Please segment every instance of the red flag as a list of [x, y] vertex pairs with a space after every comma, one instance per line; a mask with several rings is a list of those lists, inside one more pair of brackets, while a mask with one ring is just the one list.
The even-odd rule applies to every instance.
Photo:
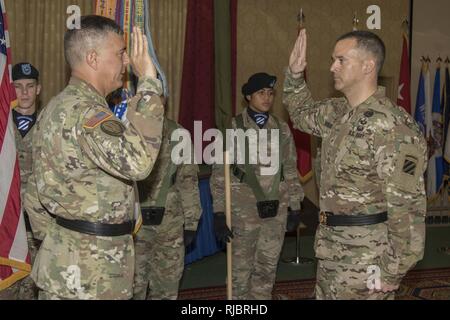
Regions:
[[297, 155], [297, 167], [300, 177], [300, 181], [303, 183], [309, 180], [312, 176], [311, 148], [311, 139], [310, 135], [299, 131], [293, 128], [290, 119], [288, 123], [292, 133], [296, 147]]
[[30, 270], [30, 258], [28, 252], [26, 233], [23, 215], [21, 210], [20, 191], [20, 175], [17, 154], [15, 144], [14, 125], [11, 114], [12, 107], [16, 105], [16, 98], [15, 91], [12, 85], [10, 73], [11, 71], [10, 59], [11, 55], [7, 27], [6, 15], [3, 0], [0, 4], [1, 13], [0, 18], [0, 75], [1, 79], [0, 86], [0, 192], [0, 290], [7, 288], [15, 282], [28, 275]]
[[400, 74], [399, 78], [398, 95], [397, 104], [405, 109], [409, 113], [411, 113], [410, 87], [410, 72], [409, 55], [408, 40], [406, 34], [403, 34], [403, 46], [401, 62]]

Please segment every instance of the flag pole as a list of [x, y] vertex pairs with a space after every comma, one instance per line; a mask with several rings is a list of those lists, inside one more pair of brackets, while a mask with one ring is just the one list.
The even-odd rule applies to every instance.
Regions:
[[[229, 152], [227, 149], [224, 153], [224, 164], [225, 186], [225, 206], [226, 224], [231, 231], [231, 190], [230, 173], [230, 169]], [[230, 241], [226, 243], [227, 265], [227, 299], [232, 301], [232, 243], [230, 238]]]

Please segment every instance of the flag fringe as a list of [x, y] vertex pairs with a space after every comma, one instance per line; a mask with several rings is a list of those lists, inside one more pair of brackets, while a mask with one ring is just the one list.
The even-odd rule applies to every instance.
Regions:
[[16, 282], [24, 278], [30, 274], [31, 270], [31, 265], [27, 263], [8, 258], [0, 257], [0, 265], [7, 266], [9, 266], [16, 269], [20, 270], [12, 274], [7, 278], [0, 280], [0, 291], [5, 289], [9, 287], [15, 283]]
[[299, 179], [302, 184], [305, 183], [311, 179], [313, 175], [313, 171], [312, 170], [310, 171], [304, 176], [301, 175], [299, 171], [298, 173]]

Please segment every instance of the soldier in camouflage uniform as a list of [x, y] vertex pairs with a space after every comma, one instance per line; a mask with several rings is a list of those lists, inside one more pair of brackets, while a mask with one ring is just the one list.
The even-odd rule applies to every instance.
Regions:
[[[165, 118], [163, 129], [163, 138], [157, 161], [150, 175], [145, 180], [138, 182], [139, 195], [143, 224], [135, 238], [136, 264], [134, 294], [134, 299], [143, 300], [147, 298], [154, 300], [166, 299], [176, 300], [178, 295], [179, 282], [183, 273], [185, 249], [195, 238], [198, 223], [201, 213], [201, 208], [198, 184], [198, 166], [194, 164], [183, 164], [177, 165], [173, 163], [171, 155], [174, 142], [170, 140], [173, 131], [182, 127], [170, 119]], [[149, 292], [147, 297], [147, 288]]]
[[306, 65], [306, 33], [304, 29], [300, 34], [292, 51], [284, 85], [284, 101], [295, 128], [322, 138], [320, 197], [320, 224], [316, 233], [315, 246], [316, 256], [319, 260], [317, 272], [316, 297], [320, 299], [393, 299], [402, 277], [423, 257], [424, 250], [426, 201], [423, 176], [426, 165], [426, 144], [417, 124], [405, 110], [394, 105], [384, 94], [384, 88], [377, 86], [377, 78], [384, 61], [385, 49], [382, 40], [371, 32], [355, 31], [340, 37], [335, 46], [331, 71], [334, 76], [335, 88], [343, 93], [346, 97], [314, 101], [302, 75]]
[[[258, 160], [257, 164], [250, 164], [246, 158], [247, 164], [236, 164], [232, 166], [231, 185], [232, 194], [231, 217], [232, 235], [225, 223], [224, 186], [223, 165], [214, 165], [211, 180], [216, 237], [222, 241], [227, 241], [233, 236], [232, 278], [233, 292], [233, 299], [271, 299], [273, 286], [275, 281], [277, 266], [286, 230], [291, 231], [296, 229], [300, 221], [300, 211], [304, 193], [298, 177], [296, 166], [296, 152], [293, 138], [287, 123], [270, 114], [269, 111], [273, 104], [276, 77], [263, 73], [257, 73], [249, 78], [248, 82], [242, 87], [242, 92], [248, 103], [248, 107], [239, 115], [232, 119], [232, 129], [252, 129], [259, 140], [263, 131], [267, 130], [268, 141], [271, 141], [272, 129], [279, 129], [279, 137], [277, 150], [272, 150], [272, 143], [268, 147], [268, 154], [274, 153], [278, 155], [280, 160], [276, 173], [269, 175], [262, 175], [260, 169], [269, 165], [260, 163], [258, 156], [261, 150], [248, 156]], [[261, 205], [265, 202], [270, 206], [274, 204], [273, 211], [269, 209], [265, 212]], [[263, 200], [255, 189], [259, 187], [266, 196]], [[251, 175], [256, 178], [256, 183], [251, 181]]]
[[[147, 41], [140, 29], [134, 28], [132, 35], [132, 52], [128, 58], [122, 30], [112, 20], [98, 16], [83, 16], [81, 20], [81, 28], [67, 31], [65, 35], [65, 56], [73, 72], [69, 84], [61, 93], [52, 99], [40, 115], [33, 140], [33, 178], [28, 185], [25, 203], [35, 235], [44, 238], [32, 269], [32, 276], [40, 290], [39, 299], [131, 299], [132, 293], [135, 260], [133, 239], [135, 198], [134, 181], [145, 179], [150, 173], [157, 156], [160, 145], [164, 110], [159, 96], [162, 92], [161, 83], [157, 80], [155, 68], [147, 51]], [[123, 85], [122, 77], [130, 61], [138, 80], [137, 95], [128, 102], [127, 120], [124, 124], [110, 112], [104, 96]]]
[[[14, 65], [12, 69], [12, 79], [18, 101], [18, 105], [12, 112], [15, 125], [15, 140], [19, 161], [21, 184], [21, 198], [23, 201], [28, 179], [31, 173], [32, 165], [32, 146], [31, 142], [37, 115], [37, 109], [38, 97], [41, 90], [41, 86], [38, 81], [39, 77], [39, 73], [37, 69], [29, 63], [24, 62]], [[28, 300], [37, 298], [37, 289], [32, 278], [28, 276], [17, 282], [7, 289], [0, 292], [0, 299], [11, 299]], [[33, 263], [38, 249], [38, 242], [33, 236], [27, 213], [24, 210], [24, 215], [27, 237], [27, 241], [31, 263]]]

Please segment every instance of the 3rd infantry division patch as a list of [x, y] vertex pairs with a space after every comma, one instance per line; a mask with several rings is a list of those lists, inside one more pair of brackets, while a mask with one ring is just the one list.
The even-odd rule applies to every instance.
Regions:
[[403, 172], [413, 176], [415, 175], [415, 171], [417, 166], [417, 158], [414, 157], [409, 155], [406, 155], [405, 160], [403, 166]]

